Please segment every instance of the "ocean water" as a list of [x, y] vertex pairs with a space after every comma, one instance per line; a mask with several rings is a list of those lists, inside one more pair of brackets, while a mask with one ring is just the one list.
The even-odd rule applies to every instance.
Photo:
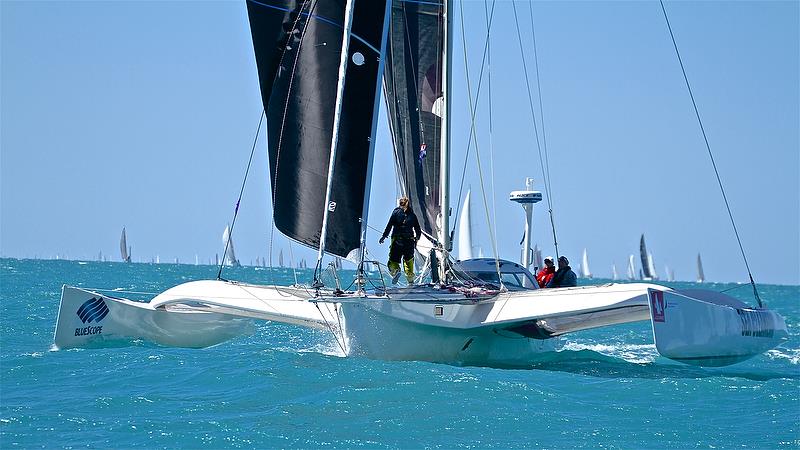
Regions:
[[[162, 347], [144, 342], [113, 348], [50, 351], [62, 284], [155, 293], [185, 281], [216, 277], [216, 267], [204, 266], [0, 259], [0, 448], [68, 447], [113, 448], [536, 448], [800, 448], [800, 286], [760, 285], [761, 298], [786, 318], [791, 337], [781, 347], [738, 365], [709, 369], [686, 366], [657, 356], [647, 322], [565, 336], [561, 352], [547, 355], [524, 371], [415, 362], [379, 361], [338, 355], [335, 342], [327, 332], [271, 323], [258, 323], [254, 334], [207, 349], [196, 350]], [[293, 282], [291, 270], [270, 271], [249, 267], [225, 270], [226, 278], [260, 283]], [[751, 303], [749, 286], [706, 283], [704, 287], [715, 290], [732, 289], [729, 293]], [[692, 283], [666, 283], [680, 288]]]

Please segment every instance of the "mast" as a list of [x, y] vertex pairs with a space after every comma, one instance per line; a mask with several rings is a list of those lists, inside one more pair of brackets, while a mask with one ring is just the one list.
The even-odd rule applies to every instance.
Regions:
[[[339, 125], [341, 117], [343, 95], [345, 84], [345, 76], [349, 54], [349, 48], [352, 25], [354, 0], [347, 0], [346, 4], [344, 25], [337, 89], [332, 135], [325, 196], [323, 216], [318, 254], [318, 258], [316, 268], [319, 269], [324, 254], [327, 235], [328, 215], [335, 206], [331, 204], [331, 193], [336, 155], [336, 151], [339, 135]], [[315, 278], [318, 276], [317, 271], [315, 268]]]
[[440, 193], [442, 212], [442, 219], [438, 237], [442, 248], [442, 257], [439, 266], [439, 278], [445, 284], [448, 261], [448, 256], [451, 246], [449, 231], [449, 216], [450, 212], [449, 197], [450, 124], [452, 76], [451, 72], [452, 64], [452, 22], [451, 18], [452, 0], [445, 0], [443, 13], [445, 41], [443, 60], [443, 82], [442, 93], [444, 101], [443, 118], [441, 127], [440, 172]]

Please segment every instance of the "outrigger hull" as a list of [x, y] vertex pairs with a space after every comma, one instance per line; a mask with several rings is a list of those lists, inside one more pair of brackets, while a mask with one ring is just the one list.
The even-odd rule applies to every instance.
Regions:
[[[427, 286], [386, 290], [377, 294], [317, 291], [302, 287], [265, 286], [217, 280], [189, 282], [169, 289], [145, 304], [64, 285], [54, 344], [58, 348], [103, 346], [106, 342], [142, 339], [169, 346], [204, 348], [251, 332], [253, 320], [266, 320], [330, 330], [345, 354], [388, 360], [417, 360], [454, 364], [504, 366], [525, 366], [543, 352], [557, 350], [556, 336], [587, 329], [648, 320], [652, 321], [656, 347], [662, 355], [688, 364], [720, 366], [738, 362], [775, 347], [788, 336], [782, 317], [768, 310], [742, 313], [744, 305], [730, 297], [708, 291], [677, 292], [658, 285], [638, 283], [496, 293]], [[756, 331], [752, 317], [770, 317], [760, 321]], [[741, 321], [744, 313], [752, 322]]]

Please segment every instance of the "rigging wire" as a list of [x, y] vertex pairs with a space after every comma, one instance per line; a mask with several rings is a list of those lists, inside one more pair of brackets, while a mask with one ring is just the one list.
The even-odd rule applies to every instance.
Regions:
[[[471, 129], [468, 135], [467, 149], [465, 153], [461, 176], [460, 185], [456, 210], [455, 217], [459, 217], [460, 209], [462, 205], [461, 201], [466, 174], [466, 170], [472, 142], [475, 123], [472, 121], [470, 125]], [[481, 90], [484, 71], [488, 54], [488, 30], [487, 33], [487, 39], [484, 48], [475, 96], [479, 99]], [[493, 0], [489, 18], [489, 28], [490, 30], [493, 19], [494, 8], [496, 0]], [[476, 114], [476, 110], [478, 103], [476, 102], [472, 109], [471, 114], [473, 118]], [[450, 232], [452, 236], [455, 230], [456, 223], [454, 223], [453, 228]]]
[[[512, 0], [512, 5], [521, 56], [527, 91], [529, 106], [532, 118], [538, 153], [542, 173], [545, 183], [544, 183], [550, 215], [556, 256], [558, 257], [558, 247], [552, 211], [552, 204], [549, 177], [549, 167], [547, 163], [543, 158], [542, 149], [533, 100], [525, 55], [524, 47], [522, 41], [516, 5], [516, 0]], [[537, 59], [534, 48], [534, 59]], [[538, 73], [538, 62], [537, 64], [537, 75]]]
[[[469, 109], [473, 112], [471, 116], [471, 133], [474, 137], [475, 153], [485, 214], [494, 256], [496, 270], [502, 292], [506, 290], [501, 273], [496, 242], [495, 235], [492, 231], [493, 229], [487, 200], [482, 168], [478, 141], [475, 128], [475, 114], [476, 108], [473, 107], [473, 101], [469, 75], [469, 71], [463, 12], [463, 2], [460, 2], [461, 30], [462, 45], [465, 68], [465, 73], [469, 105]], [[476, 107], [479, 99], [475, 99], [475, 105]], [[488, 41], [488, 32], [487, 34], [487, 43]]]
[[225, 264], [225, 260], [232, 237], [241, 201], [246, 184], [253, 158], [260, 131], [265, 115], [263, 108], [260, 114], [258, 126], [255, 135], [252, 146], [251, 151], [236, 204], [230, 229], [226, 242], [222, 260], [218, 269], [217, 280], [220, 280], [223, 268]]
[[492, 209], [492, 219], [495, 226], [489, 231], [493, 233], [495, 241], [497, 241], [497, 225], [496, 202], [495, 177], [494, 162], [493, 129], [492, 98], [491, 67], [490, 21], [488, 6], [488, 0], [484, 0], [484, 12], [486, 23], [487, 71], [487, 99], [488, 121], [489, 152], [490, 158], [491, 191]]
[[683, 76], [701, 131], [720, 189], [741, 253], [748, 274], [755, 298], [759, 307], [764, 307], [758, 293], [747, 259], [731, 210], [710, 146], [699, 112], [676, 42], [664, 5], [663, 0], [659, 0], [661, 7], [670, 35], [682, 72]]
[[543, 108], [542, 93], [540, 82], [540, 78], [538, 60], [538, 52], [536, 42], [535, 30], [532, 9], [533, 1], [528, 4], [532, 35], [534, 58], [534, 65], [536, 73], [537, 88], [538, 94], [540, 119], [542, 130], [542, 138], [545, 160], [545, 169], [546, 177], [545, 181], [547, 190], [548, 208], [549, 216], [553, 235], [556, 258], [560, 257], [559, 256], [554, 219], [551, 179], [545, 125]]

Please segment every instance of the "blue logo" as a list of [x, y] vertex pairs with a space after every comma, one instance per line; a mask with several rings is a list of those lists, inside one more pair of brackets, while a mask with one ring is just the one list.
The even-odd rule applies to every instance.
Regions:
[[99, 322], [110, 312], [102, 297], [95, 298], [93, 297], [85, 302], [77, 311], [77, 314], [83, 323]]

